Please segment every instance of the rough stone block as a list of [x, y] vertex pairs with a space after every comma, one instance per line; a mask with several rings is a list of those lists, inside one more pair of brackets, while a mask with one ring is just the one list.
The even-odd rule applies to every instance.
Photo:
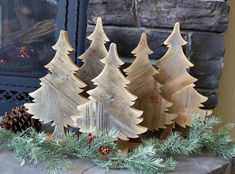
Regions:
[[183, 157], [185, 156], [177, 157], [175, 158], [179, 161], [180, 161], [175, 171], [167, 173], [168, 174], [183, 174], [185, 170], [189, 174], [230, 174], [225, 172], [228, 170], [231, 170], [232, 159], [230, 163], [229, 160], [225, 160], [221, 158], [209, 156], [210, 155], [201, 155], [203, 156]]
[[216, 108], [215, 107], [218, 103], [218, 90], [213, 90], [199, 89], [200, 88], [196, 89], [199, 93], [209, 98], [208, 99], [205, 103], [202, 104], [205, 106], [205, 108], [210, 109]]
[[175, 22], [180, 22], [183, 29], [208, 31], [225, 32], [228, 26], [228, 22], [229, 6], [227, 2], [217, 2], [193, 0], [137, 0], [137, 13], [141, 25], [147, 27], [172, 28]]
[[211, 61], [207, 61], [196, 63], [194, 67], [190, 69], [190, 74], [194, 77], [198, 79], [199, 80], [195, 83], [198, 88], [211, 89], [216, 89], [218, 88], [219, 82], [223, 67], [223, 60], [221, 59], [222, 60]]
[[[175, 170], [171, 172], [167, 172], [167, 174], [230, 174], [225, 171], [233, 171], [232, 166], [235, 162], [232, 160], [228, 160], [216, 157], [212, 155], [199, 155], [201, 156], [181, 157], [176, 157], [176, 160], [180, 162], [177, 165]], [[36, 165], [32, 164], [28, 164], [22, 167], [17, 162], [15, 153], [4, 150], [0, 150], [1, 155], [0, 158], [0, 168], [1, 174], [24, 174], [28, 173], [33, 174], [41, 174], [46, 173], [46, 169], [47, 167], [45, 163], [40, 163]], [[69, 160], [69, 169], [60, 173], [63, 174], [103, 174], [108, 172], [103, 168], [99, 167], [90, 161], [82, 160]], [[124, 170], [111, 170], [107, 173], [111, 174], [139, 174], [141, 173]]]
[[189, 57], [193, 63], [206, 61], [209, 60], [221, 60], [224, 56], [224, 50], [225, 52], [224, 44], [224, 40], [223, 35], [215, 33], [203, 32], [194, 32], [190, 33], [190, 44]]
[[222, 34], [203, 32], [193, 32], [189, 34], [190, 38], [188, 56], [191, 62], [195, 65], [190, 71], [192, 75], [198, 79], [197, 83], [196, 84], [198, 88], [211, 89], [217, 89], [218, 87], [219, 81], [222, 71], [223, 67], [224, 45], [224, 40]]
[[124, 26], [122, 25], [129, 26], [134, 26], [134, 18], [132, 10], [133, 5], [133, 1], [129, 0], [91, 0], [89, 1], [88, 14], [88, 23], [93, 24], [97, 23], [96, 22], [97, 17], [102, 17], [104, 24], [113, 25], [119, 25]]

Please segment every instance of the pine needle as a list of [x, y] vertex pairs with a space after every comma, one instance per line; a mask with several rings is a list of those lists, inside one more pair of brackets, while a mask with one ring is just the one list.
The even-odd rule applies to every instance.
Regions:
[[174, 132], [163, 141], [156, 140], [156, 148], [161, 152], [165, 154], [178, 155], [183, 155], [200, 154], [202, 150], [207, 149], [208, 151], [225, 158], [231, 158], [235, 157], [235, 144], [229, 134], [229, 132], [234, 126], [234, 124], [228, 124], [223, 127], [216, 132], [214, 129], [221, 121], [217, 118], [213, 116], [202, 122], [196, 114], [193, 118], [193, 125], [190, 129], [189, 137], [185, 138], [181, 136], [180, 132]]

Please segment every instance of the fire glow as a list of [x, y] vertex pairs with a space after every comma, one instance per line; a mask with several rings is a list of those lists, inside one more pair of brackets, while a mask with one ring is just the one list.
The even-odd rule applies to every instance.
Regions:
[[19, 48], [17, 56], [19, 58], [30, 58], [30, 56], [26, 51], [25, 46], [24, 48], [23, 46]]
[[[29, 53], [26, 51], [26, 47], [24, 46], [20, 46], [22, 47], [17, 48], [17, 52], [12, 52], [7, 55], [15, 57], [20, 58], [26, 59], [24, 58], [30, 58], [31, 57]], [[32, 54], [34, 51], [33, 49], [29, 49], [29, 50]]]
[[7, 62], [7, 61], [1, 58], [0, 59], [0, 64], [3, 64]]

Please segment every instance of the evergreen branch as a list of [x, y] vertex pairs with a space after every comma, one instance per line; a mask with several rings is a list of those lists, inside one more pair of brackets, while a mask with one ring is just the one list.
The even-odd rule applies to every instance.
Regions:
[[201, 147], [200, 141], [201, 140], [197, 137], [190, 138], [192, 137], [187, 138], [183, 138], [180, 134], [179, 132], [174, 132], [169, 136], [168, 136], [166, 140], [162, 141], [158, 140], [156, 140], [156, 148], [160, 151], [166, 154], [170, 154], [179, 155], [181, 154], [188, 155], [195, 153], [199, 151]]
[[202, 143], [203, 141], [203, 146], [212, 152], [216, 154], [225, 158], [231, 158], [235, 157], [235, 145], [232, 138], [230, 137], [229, 132], [234, 126], [234, 124], [228, 124], [218, 130], [217, 132], [213, 133], [213, 131], [211, 131], [207, 134], [204, 134], [203, 136]]
[[[168, 169], [172, 169], [175, 165], [175, 161], [168, 159], [165, 161], [158, 157], [157, 156], [153, 145], [146, 144], [138, 148], [131, 153], [127, 155], [122, 154], [114, 142], [117, 140], [117, 132], [112, 131], [105, 135], [97, 134], [93, 133], [90, 137], [86, 134], [81, 134], [78, 138], [76, 135], [69, 133], [63, 140], [55, 138], [49, 141], [44, 133], [37, 133], [34, 129], [30, 129], [22, 133], [15, 134], [4, 129], [0, 129], [0, 137], [1, 147], [6, 147], [10, 150], [16, 152], [18, 160], [21, 166], [27, 163], [32, 162], [36, 163], [42, 161], [46, 161], [48, 165], [48, 174], [60, 174], [62, 170], [66, 169], [68, 166], [67, 159], [90, 159], [95, 161], [99, 165], [109, 169], [127, 169], [136, 170], [141, 172], [146, 173], [146, 171], [151, 171], [151, 173], [162, 173]], [[99, 148], [103, 146], [110, 147], [111, 154], [107, 156], [109, 159], [100, 159], [101, 153], [100, 155]], [[93, 136], [93, 140], [91, 141], [87, 138], [92, 138]]]
[[173, 170], [175, 167], [177, 163], [171, 158], [167, 158], [165, 161], [156, 154], [156, 150], [152, 144], [143, 144], [132, 152], [126, 155], [124, 155], [120, 152], [116, 155], [106, 160], [96, 160], [95, 163], [107, 169], [117, 169], [117, 168], [121, 169], [125, 168], [133, 171], [137, 171], [146, 174], [151, 174], [155, 173], [158, 174], [162, 174], [166, 172], [166, 171]]
[[215, 117], [211, 117], [202, 122], [198, 116], [193, 116], [193, 125], [190, 129], [189, 136], [186, 138], [182, 137], [179, 132], [174, 132], [163, 141], [155, 140], [157, 150], [165, 154], [171, 154], [175, 155], [177, 154], [182, 155], [199, 154], [204, 148], [216, 154], [225, 158], [230, 158], [235, 157], [235, 145], [232, 139], [229, 134], [229, 132], [234, 126], [234, 124], [228, 124], [223, 127], [216, 132], [214, 129], [221, 121]]

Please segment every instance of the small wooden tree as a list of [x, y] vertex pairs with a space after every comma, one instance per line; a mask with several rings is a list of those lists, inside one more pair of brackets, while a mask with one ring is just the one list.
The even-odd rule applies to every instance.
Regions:
[[78, 106], [78, 110], [81, 112], [80, 116], [74, 118], [75, 123], [80, 129], [81, 132], [86, 132], [90, 130], [95, 128], [98, 132], [106, 133], [112, 129], [118, 130], [119, 132], [118, 137], [123, 140], [128, 140], [128, 138], [137, 138], [139, 133], [140, 134], [148, 130], [147, 129], [138, 125], [143, 119], [139, 118], [143, 112], [139, 110], [130, 107], [134, 104], [137, 97], [130, 93], [126, 88], [126, 86], [129, 82], [120, 71], [118, 67], [123, 64], [118, 55], [117, 51], [116, 44], [111, 44], [108, 55], [103, 59], [101, 60], [105, 65], [104, 69], [96, 78], [92, 80], [96, 85], [98, 85], [95, 89], [88, 91], [90, 95], [88, 103]]
[[88, 89], [92, 89], [95, 87], [91, 80], [98, 76], [104, 67], [104, 64], [103, 64], [99, 61], [107, 55], [107, 50], [104, 44], [109, 41], [109, 40], [104, 31], [102, 23], [102, 19], [99, 17], [97, 20], [96, 26], [94, 32], [87, 38], [92, 41], [90, 47], [86, 50], [84, 54], [82, 54], [79, 58], [84, 62], [83, 66], [79, 69], [78, 74], [79, 78], [87, 84], [87, 86], [86, 90]]
[[141, 37], [140, 41], [137, 47], [132, 52], [136, 57], [134, 63], [123, 71], [127, 73], [127, 78], [131, 83], [129, 84], [127, 89], [137, 96], [138, 98], [134, 106], [137, 109], [144, 111], [143, 114], [144, 121], [140, 124], [151, 130], [157, 130], [160, 128], [166, 128], [165, 125], [169, 125], [173, 123], [172, 119], [173, 120], [176, 116], [176, 114], [167, 113], [167, 108], [171, 106], [172, 104], [163, 98], [160, 94], [160, 89], [161, 85], [158, 83], [156, 81], [153, 77], [157, 72], [157, 70], [153, 68], [149, 60], [149, 55], [153, 53], [151, 49], [148, 47], [146, 34], [144, 32]]
[[161, 91], [161, 95], [167, 100], [168, 100], [174, 104], [169, 108], [169, 113], [176, 113], [177, 117], [175, 120], [176, 123], [183, 127], [192, 125], [192, 116], [197, 113], [202, 119], [211, 114], [211, 111], [203, 110], [199, 108], [204, 106], [201, 104], [206, 101], [208, 98], [201, 95], [194, 89], [194, 84], [197, 80], [190, 75], [186, 70], [194, 65], [185, 57], [182, 47], [182, 45], [188, 44], [182, 37], [180, 33], [180, 27], [179, 23], [176, 23], [173, 31], [164, 43], [164, 44], [168, 46], [169, 48], [167, 52], [157, 63], [159, 67], [159, 72], [156, 76], [156, 80], [162, 84]]
[[76, 105], [82, 104], [88, 100], [78, 95], [84, 90], [80, 89], [83, 88], [87, 85], [73, 75], [77, 70], [78, 72], [78, 67], [74, 64], [70, 57], [70, 53], [73, 49], [70, 44], [68, 38], [68, 32], [61, 30], [59, 38], [57, 42], [53, 47], [56, 52], [55, 56], [50, 63], [45, 66], [50, 71], [45, 77], [41, 78], [41, 87], [36, 91], [29, 95], [34, 98], [33, 103], [28, 103], [24, 105], [28, 109], [28, 113], [33, 114], [35, 118], [39, 119], [45, 123], [53, 121], [52, 126], [55, 126], [53, 136], [64, 136], [64, 127], [67, 127], [68, 125], [73, 126], [73, 122], [70, 116], [77, 113]]

